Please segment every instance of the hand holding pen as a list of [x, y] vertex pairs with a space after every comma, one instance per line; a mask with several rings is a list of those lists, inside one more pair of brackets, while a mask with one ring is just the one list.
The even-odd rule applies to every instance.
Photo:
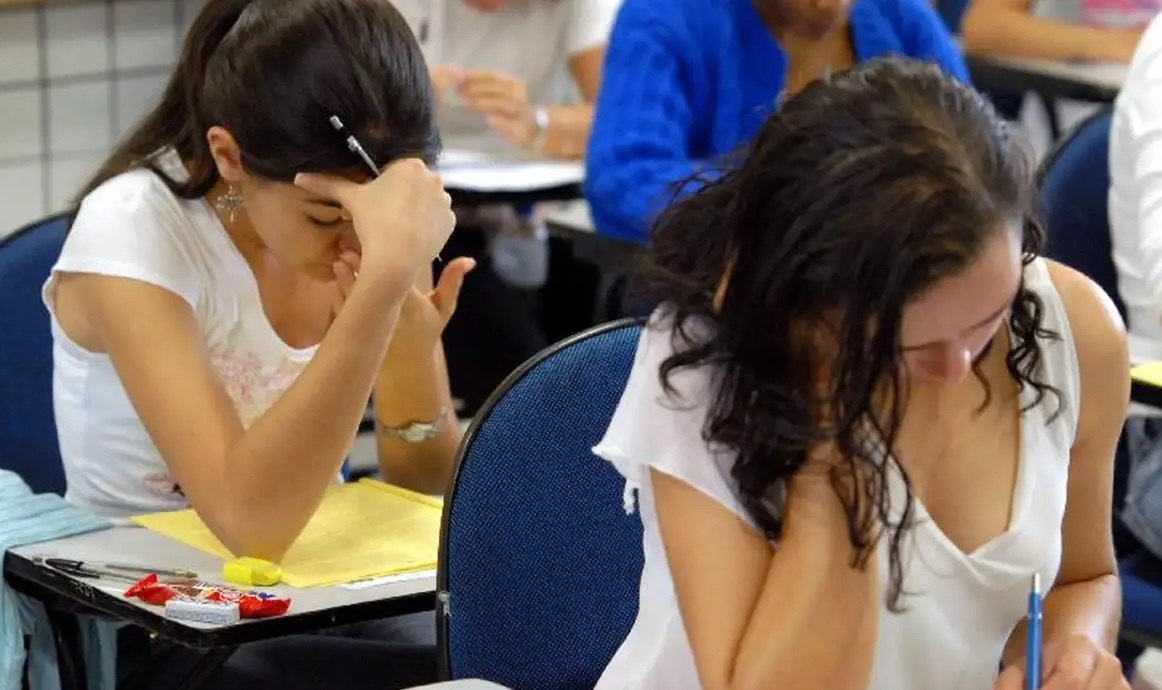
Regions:
[[1026, 690], [1040, 690], [1042, 679], [1043, 616], [1042, 607], [1042, 593], [1039, 573], [1034, 573], [1032, 577], [1030, 592], [1028, 596], [1026, 642]]
[[1044, 638], [1043, 595], [1039, 573], [1033, 575], [1027, 603], [1026, 639], [1025, 658], [1006, 668], [998, 678], [994, 690], [1131, 690], [1124, 676], [1120, 661], [1089, 636], [1080, 633], [1046, 644]]

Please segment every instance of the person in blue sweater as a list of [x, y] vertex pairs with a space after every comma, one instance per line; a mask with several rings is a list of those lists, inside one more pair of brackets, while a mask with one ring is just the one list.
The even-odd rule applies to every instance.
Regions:
[[935, 61], [950, 75], [968, 82], [967, 68], [957, 46], [928, 0], [625, 0], [608, 44], [604, 74], [588, 148], [586, 193], [599, 234], [645, 244], [651, 220], [672, 196], [671, 190], [710, 160], [730, 152], [754, 136], [767, 115], [783, 96], [794, 93], [818, 77], [888, 53]]

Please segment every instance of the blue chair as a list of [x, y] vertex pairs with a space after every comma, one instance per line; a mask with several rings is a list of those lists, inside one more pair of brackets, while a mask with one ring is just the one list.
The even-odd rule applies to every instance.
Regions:
[[1112, 108], [1106, 107], [1095, 113], [1077, 126], [1049, 155], [1038, 174], [1043, 218], [1048, 234], [1047, 255], [1087, 275], [1111, 296], [1124, 318], [1125, 310], [1118, 293], [1116, 269], [1113, 262], [1107, 211], [1108, 195], [1110, 181], [1108, 156]]
[[68, 213], [52, 216], [21, 228], [0, 242], [0, 467], [19, 473], [34, 492], [64, 494], [65, 480], [60, 455], [52, 401], [52, 342], [49, 317], [41, 298], [41, 289], [60, 253], [70, 220]]
[[627, 634], [636, 616], [642, 563], [642, 526], [636, 514], [627, 515], [622, 502], [624, 481], [614, 468], [590, 452], [605, 430], [627, 381], [641, 328], [640, 320], [624, 320], [602, 325], [548, 348], [511, 375], [480, 410], [461, 445], [456, 473], [446, 499], [438, 578], [439, 636], [444, 676], [453, 679], [482, 678], [516, 690], [590, 690]]
[[[1119, 296], [1107, 215], [1108, 192], [1110, 180], [1108, 162], [1109, 137], [1112, 109], [1104, 108], [1087, 119], [1059, 144], [1047, 159], [1039, 174], [1040, 193], [1048, 239], [1046, 255], [1085, 274], [1107, 292], [1124, 318], [1125, 308]], [[1129, 466], [1129, 458], [1124, 442], [1119, 444], [1115, 458], [1114, 481], [1114, 533], [1121, 557], [1120, 567], [1123, 590], [1123, 639], [1135, 644], [1159, 646], [1162, 641], [1162, 564], [1153, 556], [1140, 550], [1117, 516], [1123, 505]]]

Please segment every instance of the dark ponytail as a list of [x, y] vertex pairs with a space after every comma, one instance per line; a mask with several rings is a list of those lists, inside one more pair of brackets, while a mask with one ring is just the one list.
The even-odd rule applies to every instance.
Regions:
[[[239, 147], [242, 163], [249, 173], [269, 180], [287, 182], [301, 171], [342, 174], [360, 170], [359, 163], [327, 121], [337, 114], [380, 166], [413, 155], [433, 161], [439, 148], [427, 69], [418, 44], [408, 24], [388, 0], [209, 0], [188, 31], [178, 66], [168, 82], [161, 101], [120, 144], [81, 191], [78, 201], [114, 176], [135, 168], [151, 169], [179, 197], [190, 199], [207, 195], [219, 178], [206, 138], [208, 128], [220, 125], [232, 134]], [[159, 169], [151, 157], [168, 147], [176, 151], [188, 168], [188, 181], [176, 181]]]
[[[79, 193], [77, 203], [107, 180], [132, 168], [144, 166], [156, 173], [175, 194], [183, 198], [195, 198], [205, 195], [218, 182], [218, 175], [205, 136], [208, 126], [200, 121], [199, 104], [207, 66], [214, 51], [253, 0], [210, 0], [191, 25], [176, 69], [169, 79], [160, 103], [128, 134]], [[184, 160], [189, 170], [188, 182], [175, 181], [151, 163], [148, 157], [167, 146], [173, 147]]]

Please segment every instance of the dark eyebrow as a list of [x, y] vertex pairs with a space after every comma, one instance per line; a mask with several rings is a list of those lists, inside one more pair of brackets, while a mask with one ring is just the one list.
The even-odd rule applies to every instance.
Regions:
[[[1014, 296], [1000, 308], [988, 316], [977, 323], [965, 329], [965, 331], [970, 331], [989, 323], [1001, 316], [1007, 309], [1009, 309], [1016, 300], [1017, 295], [1015, 293]], [[905, 346], [900, 349], [905, 351], [921, 349], [941, 341], [933, 341], [926, 343]]]

